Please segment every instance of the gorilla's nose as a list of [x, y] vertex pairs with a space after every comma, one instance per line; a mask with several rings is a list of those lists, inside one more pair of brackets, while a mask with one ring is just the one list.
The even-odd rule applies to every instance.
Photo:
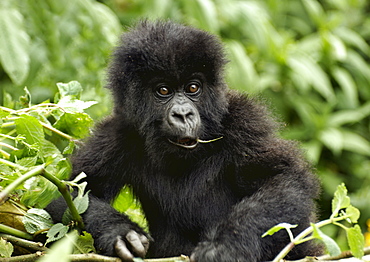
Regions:
[[191, 104], [187, 103], [185, 104], [178, 104], [173, 106], [169, 112], [169, 124], [179, 129], [184, 129], [188, 131], [188, 129], [193, 129], [197, 127], [200, 119], [197, 110]]

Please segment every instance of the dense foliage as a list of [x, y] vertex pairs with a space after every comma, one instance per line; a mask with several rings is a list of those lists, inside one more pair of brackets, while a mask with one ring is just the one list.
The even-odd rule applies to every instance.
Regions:
[[[130, 0], [66, 0], [61, 5], [59, 0], [2, 0], [0, 4], [0, 105], [13, 110], [18, 113], [1, 110], [0, 117], [7, 121], [0, 121], [2, 137], [0, 143], [1, 159], [28, 166], [50, 162], [49, 168], [57, 176], [64, 178], [68, 175], [69, 167], [65, 157], [72, 152], [73, 141], [87, 135], [88, 131], [79, 130], [78, 120], [73, 130], [68, 130], [66, 123], [74, 120], [62, 115], [58, 108], [41, 106], [33, 108], [29, 101], [31, 95], [33, 105], [43, 102], [60, 103], [64, 94], [54, 97], [58, 90], [55, 83], [77, 80], [84, 86], [84, 91], [74, 99], [93, 100], [100, 103], [90, 108], [84, 108], [95, 120], [109, 113], [110, 106], [108, 94], [103, 88], [105, 80], [105, 69], [110, 52], [124, 26], [130, 25], [140, 18], [168, 18], [193, 25], [219, 35], [226, 45], [230, 60], [227, 72], [228, 83], [231, 87], [265, 98], [287, 127], [282, 133], [284, 137], [301, 141], [322, 180], [323, 194], [320, 204], [324, 218], [330, 215], [330, 200], [338, 184], [344, 181], [349, 190], [352, 202], [361, 210], [360, 224], [365, 231], [366, 220], [370, 218], [370, 85], [370, 2], [366, 0], [257, 0], [181, 0], [177, 1], [165, 0], [134, 1]], [[29, 191], [21, 196], [27, 206], [44, 206], [49, 199], [47, 191], [49, 187], [40, 177], [39, 191]], [[42, 142], [37, 149], [26, 136], [29, 126], [33, 127]], [[0, 165], [1, 186], [6, 186], [12, 180], [8, 168]], [[42, 122], [60, 129], [74, 139], [64, 138], [42, 126]], [[9, 146], [20, 147], [21, 152], [11, 153], [3, 135], [10, 135], [16, 138]], [[16, 133], [9, 134], [12, 122], [17, 123]], [[42, 119], [38, 118], [41, 111], [50, 115]], [[338, 232], [333, 229], [329, 234], [334, 235]], [[127, 198], [123, 197], [119, 200], [124, 203]], [[24, 95], [26, 85], [29, 91]], [[92, 120], [84, 119], [91, 125]], [[338, 241], [343, 236], [339, 232]], [[35, 192], [40, 196], [32, 197]], [[29, 182], [28, 187], [35, 185]]]

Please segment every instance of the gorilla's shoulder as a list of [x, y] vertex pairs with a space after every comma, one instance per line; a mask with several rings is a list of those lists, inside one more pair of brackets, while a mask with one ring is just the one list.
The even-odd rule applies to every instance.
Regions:
[[242, 147], [259, 147], [265, 144], [270, 140], [275, 138], [280, 125], [274, 118], [262, 101], [256, 98], [253, 98], [246, 94], [232, 90], [227, 93], [228, 105], [228, 112], [224, 117], [222, 123], [225, 132], [223, 132], [228, 144], [237, 146], [241, 150], [245, 151]]

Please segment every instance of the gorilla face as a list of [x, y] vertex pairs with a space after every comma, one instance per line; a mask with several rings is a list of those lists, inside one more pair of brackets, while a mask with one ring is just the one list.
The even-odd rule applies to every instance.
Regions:
[[114, 55], [110, 70], [110, 86], [115, 99], [115, 112], [131, 122], [148, 143], [146, 147], [159, 154], [164, 154], [168, 152], [179, 152], [183, 155], [187, 151], [194, 153], [200, 146], [198, 141], [214, 139], [221, 136], [221, 123], [223, 115], [227, 112], [226, 92], [227, 89], [223, 79], [223, 67], [226, 62], [222, 49], [217, 38], [202, 31], [183, 26], [175, 26], [170, 23], [159, 23], [155, 25], [156, 30], [152, 30], [153, 24], [143, 22], [134, 30], [126, 34]]
[[199, 132], [201, 128], [201, 122], [200, 115], [196, 106], [194, 104], [198, 102], [202, 92], [202, 82], [198, 79], [191, 79], [189, 82], [176, 89], [163, 83], [159, 84], [154, 90], [158, 103], [166, 105], [165, 107], [164, 116], [161, 130], [168, 130], [168, 141], [172, 144], [187, 149], [193, 149], [198, 145], [199, 137]]

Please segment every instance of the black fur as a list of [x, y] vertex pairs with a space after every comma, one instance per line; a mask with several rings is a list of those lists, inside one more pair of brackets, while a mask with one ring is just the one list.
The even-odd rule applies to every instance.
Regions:
[[[97, 126], [93, 135], [73, 159], [73, 177], [84, 171], [88, 176], [86, 180], [91, 191], [89, 209], [84, 215], [87, 230], [93, 234], [97, 248], [105, 254], [116, 255], [114, 247], [117, 234], [124, 238], [131, 229], [146, 235], [137, 225], [129, 220], [124, 214], [120, 214], [109, 205], [124, 185], [129, 184], [141, 202], [150, 227], [150, 233], [154, 240], [150, 245], [148, 256], [155, 257], [177, 256], [181, 254], [192, 255], [192, 260], [201, 262], [220, 261], [260, 261], [271, 260], [289, 241], [287, 233], [281, 232], [261, 239], [264, 232], [278, 223], [284, 222], [300, 225], [292, 231], [296, 234], [306, 228], [315, 217], [314, 199], [318, 196], [319, 186], [316, 178], [294, 143], [280, 139], [276, 136], [277, 126], [263, 106], [247, 96], [228, 89], [223, 79], [223, 69], [226, 62], [223, 49], [217, 38], [203, 31], [170, 22], [142, 22], [123, 36], [121, 44], [114, 53], [109, 72], [109, 87], [115, 100], [114, 114]], [[165, 124], [167, 109], [178, 102], [164, 102], [156, 98], [153, 89], [157, 83], [163, 81], [177, 90], [192, 77], [202, 80], [202, 94], [189, 102], [200, 115], [196, 136], [204, 141], [224, 137], [214, 142], [198, 144], [194, 149], [184, 149], [169, 142], [175, 132]], [[320, 253], [320, 249], [311, 243], [305, 243], [294, 248], [287, 258], [295, 259]], [[55, 205], [48, 210], [57, 209], [60, 205]]]

